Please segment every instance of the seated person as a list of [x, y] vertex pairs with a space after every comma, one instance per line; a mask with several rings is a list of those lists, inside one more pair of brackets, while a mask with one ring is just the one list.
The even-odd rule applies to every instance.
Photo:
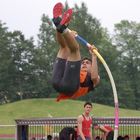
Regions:
[[104, 133], [104, 139], [107, 140], [113, 140], [114, 135], [114, 131], [113, 128], [107, 125], [100, 125], [94, 124], [94, 128], [97, 129], [98, 129]]
[[76, 140], [77, 138], [77, 126], [73, 127], [75, 128], [71, 127], [64, 127], [59, 134], [59, 140]]
[[127, 135], [125, 135], [124, 138], [124, 140], [129, 140], [129, 136]]

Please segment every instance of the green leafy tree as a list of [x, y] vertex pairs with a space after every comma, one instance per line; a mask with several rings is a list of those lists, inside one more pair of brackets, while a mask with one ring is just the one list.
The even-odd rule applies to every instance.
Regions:
[[[102, 33], [103, 29], [101, 26], [100, 22], [95, 18], [92, 17], [91, 14], [88, 13], [88, 10], [85, 4], [86, 3], [81, 3], [81, 7], [79, 7], [79, 6], [75, 4], [74, 8], [74, 12], [73, 16], [72, 21], [70, 24], [70, 28], [77, 31], [78, 34], [85, 38], [88, 42], [93, 43], [97, 46], [98, 45], [99, 45], [102, 39], [103, 35]], [[88, 55], [88, 51], [85, 51], [85, 47], [81, 47], [82, 56], [83, 55]]]
[[42, 23], [39, 30], [38, 38], [39, 38], [38, 42], [38, 46], [35, 52], [34, 59], [36, 66], [36, 71], [38, 72], [39, 78], [39, 83], [37, 83], [41, 86], [39, 88], [40, 90], [40, 96], [49, 97], [50, 93], [54, 91], [51, 84], [52, 69], [54, 60], [56, 56], [56, 52], [58, 49], [55, 39], [55, 34], [54, 36], [55, 31], [54, 31], [52, 23], [50, 18], [44, 14], [43, 13], [42, 20], [41, 18]]
[[10, 32], [6, 30], [9, 28], [4, 27], [4, 24], [0, 24], [0, 34], [1, 32], [0, 41], [0, 50], [1, 48], [0, 56], [1, 60], [0, 69], [0, 85], [1, 97], [7, 100], [8, 101], [14, 101], [19, 99], [19, 94], [21, 99], [27, 91], [28, 91], [27, 87], [30, 87], [30, 85], [27, 81], [28, 78], [29, 80], [29, 75], [32, 74], [28, 71], [30, 66], [29, 62], [32, 58], [32, 51], [31, 51], [34, 47], [32, 39], [31, 40], [27, 40], [25, 39], [23, 34], [19, 31]]
[[119, 81], [122, 83], [123, 93], [121, 93], [121, 99], [123, 104], [127, 107], [138, 109], [140, 108], [139, 104], [140, 100], [139, 98], [140, 96], [140, 87], [138, 83], [140, 83], [140, 42], [140, 24], [132, 21], [130, 22], [126, 20], [124, 20], [119, 23], [115, 25], [115, 32], [114, 39], [114, 43], [117, 47], [120, 53], [120, 58], [119, 56], [120, 62], [119, 61], [121, 69], [121, 70], [124, 76], [120, 77], [123, 79]]
[[1, 49], [0, 54], [0, 61], [1, 59], [0, 68], [0, 102], [2, 103], [7, 102], [7, 97], [6, 95], [8, 91], [7, 90], [8, 85], [5, 84], [8, 82], [9, 73], [8, 75], [8, 66], [10, 62], [9, 54], [9, 50], [6, 47], [9, 43], [7, 36], [8, 32], [7, 29], [9, 28], [5, 27], [5, 24], [0, 21], [0, 51]]
[[[8, 50], [10, 51], [9, 55], [11, 62], [10, 60], [9, 67], [9, 74], [10, 78], [9, 79], [11, 82], [12, 83], [9, 85], [10, 89], [10, 93], [9, 91], [10, 99], [12, 100], [16, 100], [18, 95], [19, 95], [21, 99], [25, 97], [25, 95], [28, 91], [30, 87], [31, 83], [27, 80], [31, 79], [32, 75], [30, 68], [30, 64], [32, 63], [28, 63], [31, 61], [32, 57], [32, 50], [34, 47], [32, 40], [27, 40], [25, 39], [23, 34], [19, 31], [14, 31], [12, 34], [10, 31], [9, 36], [9, 46], [7, 46]], [[14, 93], [12, 94], [11, 90], [14, 89]], [[12, 86], [11, 88], [10, 85]], [[14, 97], [15, 95], [15, 99]]]

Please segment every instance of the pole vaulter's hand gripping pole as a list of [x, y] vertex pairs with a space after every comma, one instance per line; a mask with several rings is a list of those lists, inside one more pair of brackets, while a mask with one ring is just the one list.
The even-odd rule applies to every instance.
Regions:
[[[118, 134], [119, 119], [119, 110], [118, 103], [118, 99], [115, 83], [113, 77], [110, 70], [108, 66], [103, 58], [95, 48], [94, 50], [94, 46], [92, 50], [94, 54], [95, 53], [104, 66], [106, 70], [110, 80], [113, 92], [114, 99], [115, 111], [115, 121], [114, 126], [115, 124], [114, 129], [114, 140], [117, 140]], [[90, 48], [93, 46], [90, 44], [80, 36], [77, 34], [75, 34], [75, 37], [78, 42], [79, 42], [84, 46], [88, 46], [86, 47]]]

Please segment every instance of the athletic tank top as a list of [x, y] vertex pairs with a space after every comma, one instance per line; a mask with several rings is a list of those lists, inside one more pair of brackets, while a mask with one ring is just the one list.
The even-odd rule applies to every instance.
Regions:
[[[90, 116], [88, 120], [86, 118], [82, 113], [83, 118], [82, 125], [82, 131], [85, 137], [90, 137], [90, 131], [92, 124], [92, 118]], [[78, 134], [79, 136], [79, 131]]]

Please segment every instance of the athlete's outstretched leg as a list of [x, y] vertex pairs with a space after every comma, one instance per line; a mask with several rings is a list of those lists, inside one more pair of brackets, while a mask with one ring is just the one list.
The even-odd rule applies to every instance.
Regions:
[[[79, 48], [79, 45], [72, 34], [67, 28], [68, 25], [72, 14], [72, 9], [69, 9], [69, 10], [65, 12], [60, 23], [56, 27], [58, 32], [57, 33], [57, 39], [59, 43], [61, 46], [57, 55], [57, 58], [54, 66], [53, 75], [53, 85], [56, 90], [70, 96], [79, 88], [80, 80], [80, 72], [81, 60]], [[56, 21], [58, 20], [53, 20]], [[67, 58], [67, 63], [66, 61]]]
[[69, 55], [67, 59], [67, 63], [65, 68], [64, 75], [62, 80], [63, 86], [63, 90], [69, 92], [66, 92], [66, 95], [73, 95], [74, 92], [79, 88], [80, 80], [80, 73], [81, 59], [79, 47], [79, 45], [75, 39], [74, 35], [73, 34], [67, 27], [70, 21], [72, 14], [72, 9], [69, 9], [69, 10], [65, 12], [61, 22], [60, 23], [57, 28], [58, 32], [62, 33], [63, 36], [68, 47], [70, 51]]
[[[57, 57], [54, 63], [53, 69], [52, 80], [53, 87], [59, 92], [61, 92], [60, 88], [61, 86], [60, 84], [62, 80], [64, 73], [66, 63], [69, 53], [69, 48], [68, 48], [65, 40], [62, 34], [60, 33], [56, 30], [56, 39], [60, 46], [59, 50], [57, 54]], [[63, 5], [60, 3], [58, 3], [54, 6], [53, 11], [53, 21], [56, 27], [60, 24], [62, 16]]]

